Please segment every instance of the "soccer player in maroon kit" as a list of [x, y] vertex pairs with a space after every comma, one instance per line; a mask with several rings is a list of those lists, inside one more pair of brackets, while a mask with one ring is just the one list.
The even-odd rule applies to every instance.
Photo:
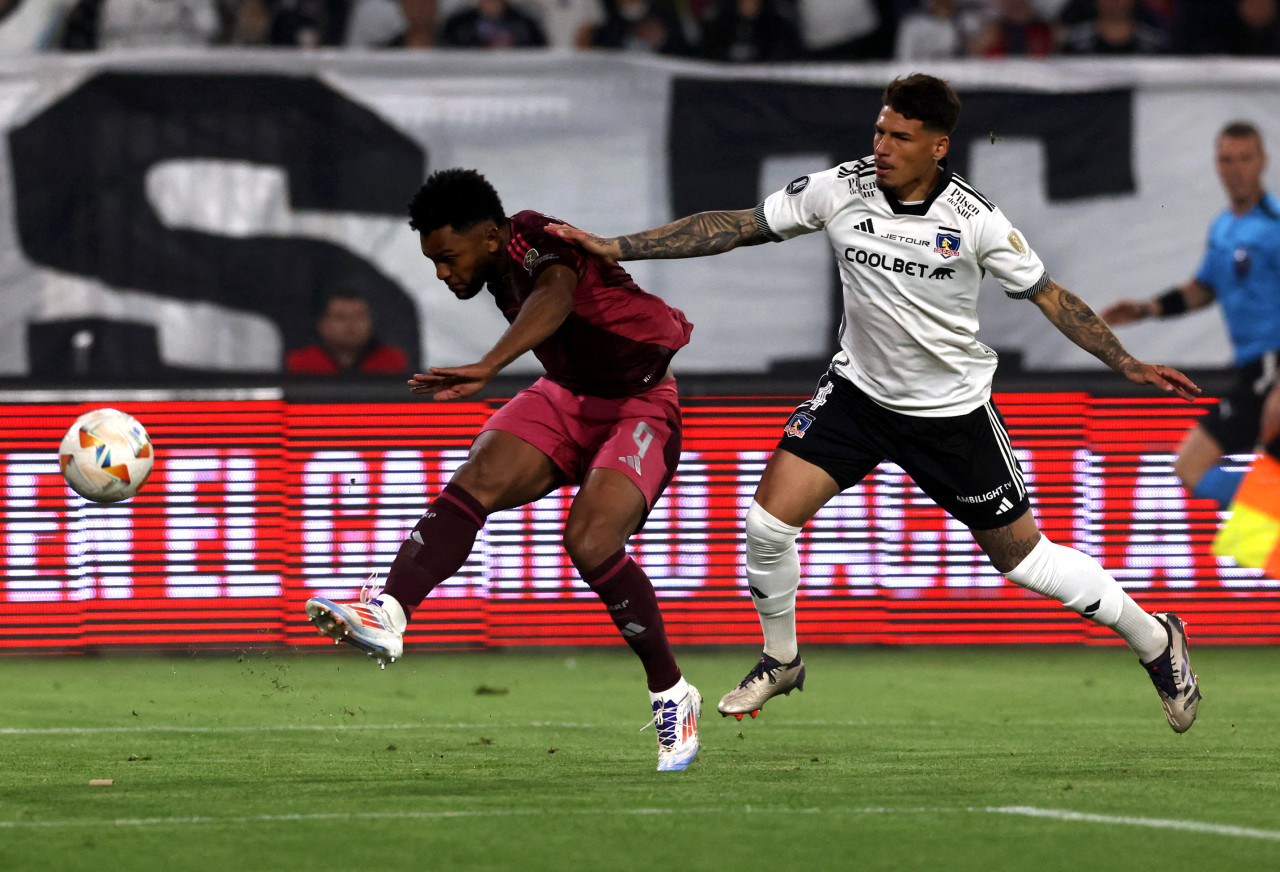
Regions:
[[492, 185], [474, 170], [452, 169], [433, 173], [410, 203], [410, 227], [419, 233], [423, 254], [435, 265], [436, 276], [461, 300], [487, 289], [511, 326], [479, 362], [457, 367], [432, 367], [408, 380], [411, 391], [443, 400], [470, 397], [525, 351], [532, 350], [547, 372], [496, 412], [478, 434], [468, 456], [401, 546], [380, 595], [342, 604], [316, 597], [306, 603], [307, 614], [323, 635], [354, 645], [384, 665], [400, 657], [406, 621], [433, 588], [459, 570], [488, 514], [533, 502], [562, 485], [579, 484], [564, 531], [565, 549], [586, 583], [602, 598], [614, 623], [644, 665], [658, 738], [659, 770], [683, 770], [697, 757], [701, 694], [683, 678], [670, 647], [651, 582], [625, 551], [625, 542], [638, 529], [677, 469], [682, 433], [676, 384], [669, 362], [688, 341], [692, 327], [681, 312], [642, 290], [620, 266], [593, 256], [547, 229], [562, 222], [537, 212], [522, 211], [508, 218]]

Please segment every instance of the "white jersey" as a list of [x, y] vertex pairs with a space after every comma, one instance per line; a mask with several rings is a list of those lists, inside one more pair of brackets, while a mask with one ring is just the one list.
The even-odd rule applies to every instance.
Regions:
[[981, 278], [990, 270], [1009, 297], [1023, 299], [1040, 292], [1050, 281], [1041, 260], [999, 210], [959, 176], [946, 168], [929, 198], [917, 205], [901, 204], [886, 197], [877, 187], [872, 156], [795, 180], [766, 199], [755, 211], [762, 230], [777, 242], [824, 228], [838, 263], [843, 289], [844, 312], [840, 333], [840, 350], [832, 360], [835, 370], [884, 407], [904, 414], [927, 417], [958, 416], [976, 409], [988, 400], [998, 355], [978, 340], [977, 300]]

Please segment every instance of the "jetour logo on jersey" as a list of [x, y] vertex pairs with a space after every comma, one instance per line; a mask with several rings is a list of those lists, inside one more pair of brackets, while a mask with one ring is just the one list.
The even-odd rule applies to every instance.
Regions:
[[957, 257], [961, 254], [961, 230], [940, 226], [935, 238], [934, 253], [941, 254], [944, 258]]

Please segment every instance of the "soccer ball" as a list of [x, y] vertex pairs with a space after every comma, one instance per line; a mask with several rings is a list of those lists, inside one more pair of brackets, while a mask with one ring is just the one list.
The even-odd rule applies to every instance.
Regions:
[[130, 415], [111, 408], [104, 408], [91, 411], [79, 417], [63, 437], [59, 450], [59, 463], [64, 480], [80, 496], [97, 503], [111, 503], [127, 499], [135, 495], [146, 481], [152, 469], [154, 456], [151, 440], [142, 425]]

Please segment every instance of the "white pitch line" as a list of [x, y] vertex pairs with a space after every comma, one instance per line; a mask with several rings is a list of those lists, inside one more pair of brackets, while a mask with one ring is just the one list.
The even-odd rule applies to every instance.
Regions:
[[221, 733], [343, 731], [411, 730], [420, 729], [510, 729], [526, 727], [547, 728], [595, 729], [603, 725], [572, 722], [542, 722], [433, 723], [373, 725], [369, 724], [323, 724], [244, 726], [194, 726], [156, 725], [117, 727], [0, 728], [0, 735], [84, 735], [126, 733]]
[[732, 814], [799, 815], [896, 815], [977, 814], [1022, 816], [1067, 822], [1130, 826], [1239, 838], [1280, 841], [1280, 831], [1184, 820], [1098, 814], [1059, 809], [1047, 809], [1028, 806], [903, 808], [885, 807], [837, 808], [781, 808], [733, 806], [702, 808], [563, 809], [546, 808], [439, 811], [414, 811], [284, 814], [224, 817], [206, 816], [45, 821], [0, 821], [0, 830], [94, 827], [129, 827], [223, 825], [323, 822], [357, 822], [379, 820], [433, 820], [510, 817], [712, 815]]
[[1215, 824], [1193, 821], [1126, 816], [1106, 815], [1055, 809], [1044, 809], [1027, 806], [1010, 806], [981, 809], [988, 813], [1053, 819], [1064, 821], [1139, 826], [1148, 828], [1163, 829], [1275, 841], [1280, 841], [1280, 831]]

